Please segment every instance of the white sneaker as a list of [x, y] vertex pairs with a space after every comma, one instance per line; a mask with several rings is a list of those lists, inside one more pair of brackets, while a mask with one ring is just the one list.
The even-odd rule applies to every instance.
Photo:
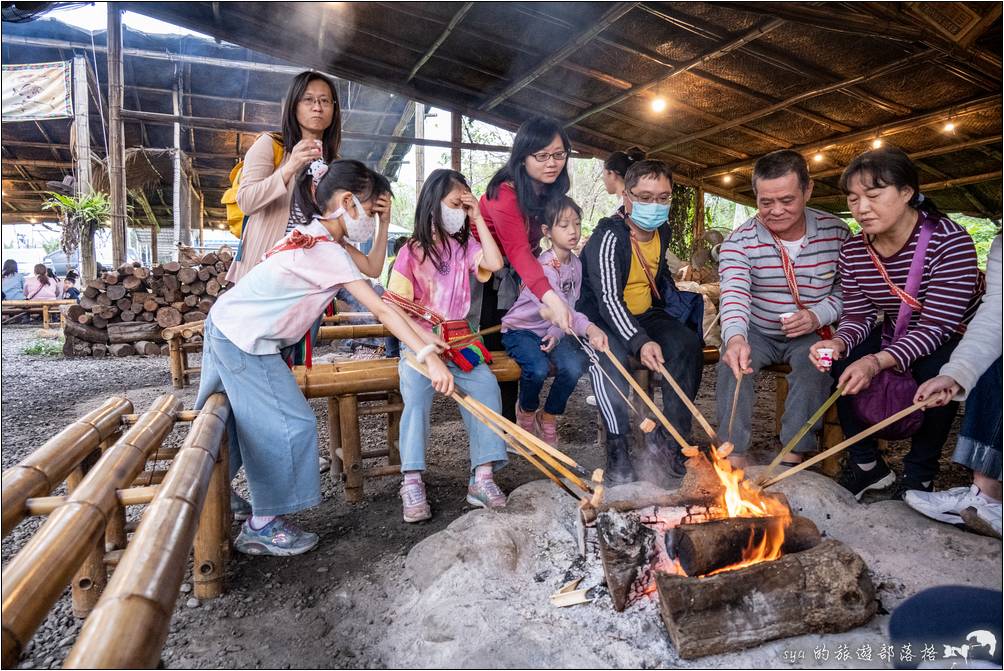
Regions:
[[[907, 490], [903, 498], [905, 503], [922, 514], [938, 521], [953, 524], [962, 524], [961, 512], [969, 507], [974, 507], [982, 518], [981, 509], [995, 505], [979, 494], [980, 490], [975, 484], [968, 487], [960, 487], [938, 492], [925, 492], [918, 490]], [[1000, 504], [996, 504], [998, 512], [998, 529], [1000, 525]]]

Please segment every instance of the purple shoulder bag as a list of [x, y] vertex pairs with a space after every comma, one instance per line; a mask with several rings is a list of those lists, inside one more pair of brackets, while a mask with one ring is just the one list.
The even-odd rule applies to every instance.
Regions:
[[[869, 386], [851, 399], [854, 410], [860, 420], [867, 426], [872, 426], [912, 405], [918, 386], [910, 370], [900, 371], [885, 368], [873, 378]], [[927, 247], [933, 232], [933, 224], [925, 218], [921, 223], [921, 228], [905, 286], [905, 292], [914, 298], [918, 295], [923, 273]], [[918, 431], [923, 421], [923, 411], [917, 410], [877, 433], [876, 437], [891, 440], [898, 440], [908, 438]], [[913, 310], [906, 301], [902, 301], [897, 317], [895, 329], [890, 342], [894, 342], [905, 334], [909, 325]], [[883, 268], [876, 268], [884, 275]]]

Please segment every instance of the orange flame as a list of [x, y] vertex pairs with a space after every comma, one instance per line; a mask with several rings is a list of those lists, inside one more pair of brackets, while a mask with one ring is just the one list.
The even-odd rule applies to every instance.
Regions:
[[770, 517], [765, 533], [759, 535], [754, 529], [743, 552], [741, 561], [708, 574], [713, 575], [720, 572], [733, 570], [761, 562], [775, 560], [781, 556], [785, 535], [785, 531], [791, 520], [790, 511], [781, 501], [764, 495], [761, 490], [745, 478], [743, 470], [732, 466], [727, 459], [719, 455], [714, 447], [710, 450], [712, 465], [724, 489], [721, 502], [721, 506], [727, 518], [742, 517]]

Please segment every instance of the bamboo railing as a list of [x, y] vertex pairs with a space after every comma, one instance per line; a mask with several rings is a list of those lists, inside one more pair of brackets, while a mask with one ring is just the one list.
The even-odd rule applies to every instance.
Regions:
[[[212, 488], [229, 490], [224, 455], [225, 427], [230, 410], [225, 395], [218, 394], [211, 396], [196, 419], [166, 478], [160, 487], [95, 609], [84, 625], [64, 664], [64, 668], [152, 668], [156, 666], [169, 629], [171, 614], [185, 573], [188, 551], [194, 544], [215, 544], [219, 526], [225, 530], [227, 511], [214, 504], [227, 498], [206, 496]], [[222, 580], [222, 562], [212, 568], [197, 556], [194, 572], [196, 584], [209, 572], [218, 573], [214, 580]], [[211, 548], [219, 553], [225, 552], [222, 548]]]
[[[97, 631], [103, 647], [132, 659], [146, 659], [161, 647], [190, 550], [194, 550], [192, 578], [196, 598], [209, 599], [222, 594], [225, 564], [229, 551], [230, 508], [225, 427], [230, 410], [224, 394], [213, 395], [200, 412], [182, 411], [180, 401], [170, 394], [159, 397], [145, 413], [133, 415], [130, 401], [113, 397], [98, 409], [84, 416], [4, 475], [3, 501], [5, 531], [27, 515], [49, 515], [42, 526], [4, 568], [2, 594], [2, 666], [12, 666], [67, 584], [71, 582], [74, 613], [91, 621], [101, 604], [115, 602], [128, 581], [145, 576], [151, 580], [144, 598], [171, 593], [170, 600], [157, 602], [163, 619], [136, 629], [133, 614]], [[133, 539], [127, 543], [124, 506], [150, 504]], [[162, 443], [178, 422], [194, 421], [182, 448], [163, 448]], [[68, 495], [47, 497], [65, 475]], [[170, 469], [144, 470], [148, 463], [171, 460]], [[121, 666], [112, 662], [87, 662], [86, 666]], [[102, 456], [92, 464], [92, 457], [100, 447]], [[149, 633], [162, 630], [164, 635], [153, 639]], [[8, 516], [8, 502], [16, 514]]]
[[26, 503], [29, 498], [47, 495], [64, 481], [81, 462], [98, 448], [100, 443], [119, 431], [121, 416], [134, 410], [132, 404], [127, 398], [111, 397], [100, 407], [88, 413], [67, 427], [15, 466], [5, 471], [2, 476], [2, 535], [6, 536], [27, 514]]

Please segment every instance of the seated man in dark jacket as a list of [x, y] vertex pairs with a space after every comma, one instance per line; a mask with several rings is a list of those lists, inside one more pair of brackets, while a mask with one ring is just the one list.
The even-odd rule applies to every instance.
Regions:
[[[655, 372], [662, 363], [691, 399], [695, 398], [700, 382], [703, 360], [700, 336], [666, 312], [663, 293], [673, 285], [665, 257], [671, 233], [667, 222], [672, 192], [672, 175], [668, 166], [660, 161], [647, 160], [634, 163], [626, 173], [623, 206], [614, 215], [599, 222], [580, 257], [583, 265], [583, 289], [576, 308], [607, 333], [611, 353], [627, 368], [630, 355], [635, 357], [646, 367]], [[607, 434], [607, 479], [609, 484], [619, 484], [637, 479], [628, 443], [633, 421], [623, 397], [629, 394], [629, 385], [604, 354], [598, 358], [607, 376], [592, 368], [590, 375]], [[660, 480], [665, 475], [679, 476], [683, 475], [683, 460], [679, 446], [661, 426], [646, 441], [646, 466], [662, 472], [639, 474]], [[669, 384], [663, 379], [663, 408], [667, 419], [689, 441], [692, 416]], [[609, 380], [613, 380], [620, 392], [612, 388]]]

